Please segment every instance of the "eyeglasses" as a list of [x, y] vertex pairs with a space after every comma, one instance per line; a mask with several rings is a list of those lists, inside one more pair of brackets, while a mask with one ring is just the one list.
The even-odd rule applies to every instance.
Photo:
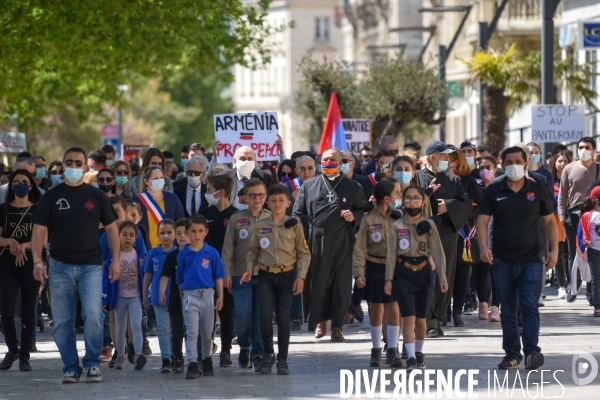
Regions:
[[115, 175], [120, 176], [127, 176], [128, 174], [128, 170], [124, 169], [126, 170], [117, 170], [115, 171]]
[[348, 159], [342, 159], [342, 163], [345, 164], [346, 164], [353, 161], [354, 160]]
[[247, 194], [246, 196], [253, 200], [256, 200], [257, 198], [261, 200], [265, 198], [266, 197], [266, 193], [250, 193], [252, 194]]
[[151, 161], [150, 166], [153, 166], [162, 168], [163, 164], [162, 162], [152, 162]]
[[297, 169], [302, 172], [313, 171], [315, 168], [311, 166], [307, 167], [301, 167]]
[[194, 176], [199, 177], [197, 176], [202, 176], [204, 173], [204, 171], [194, 171], [190, 170], [186, 172], [186, 175], [190, 177]]
[[51, 175], [59, 175], [59, 176], [64, 174], [64, 171], [62, 170], [52, 170], [48, 173]]
[[31, 185], [29, 181], [25, 180], [24, 180], [20, 182], [18, 181], [14, 181], [12, 182], [12, 186], [15, 187], [20, 186], [18, 185], [22, 184], [26, 186], [30, 186]]
[[592, 147], [589, 145], [581, 145], [581, 143], [578, 147], [579, 150], [585, 150], [583, 149], [590, 151], [592, 151]]
[[365, 160], [372, 160], [373, 156], [374, 155], [369, 154], [371, 155], [362, 155], [362, 158]]
[[103, 183], [112, 184], [114, 182], [114, 178], [112, 177], [99, 177], [97, 179], [99, 183]]
[[418, 203], [422, 201], [424, 199], [421, 197], [412, 197], [414, 198], [409, 197], [405, 197], [404, 199], [404, 203], [408, 204], [413, 203]]
[[77, 167], [82, 167], [84, 163], [80, 160], [75, 160], [67, 159], [69, 160], [65, 160], [64, 163], [65, 165], [70, 167], [71, 166], [74, 164]]
[[480, 169], [483, 170], [493, 170], [494, 167], [490, 166], [480, 166]]

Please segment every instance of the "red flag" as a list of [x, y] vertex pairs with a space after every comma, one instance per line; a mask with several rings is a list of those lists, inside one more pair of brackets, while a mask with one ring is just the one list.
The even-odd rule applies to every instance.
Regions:
[[340, 150], [348, 150], [345, 134], [342, 122], [342, 117], [339, 108], [335, 91], [334, 88], [331, 95], [329, 108], [322, 135], [318, 151], [318, 154], [321, 154], [328, 149], [333, 148]]

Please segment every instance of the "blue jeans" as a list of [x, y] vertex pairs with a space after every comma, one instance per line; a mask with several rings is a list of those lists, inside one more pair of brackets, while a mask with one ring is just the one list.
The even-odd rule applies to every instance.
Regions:
[[161, 358], [165, 359], [171, 359], [172, 350], [171, 343], [171, 324], [169, 314], [166, 306], [153, 306], [154, 312], [156, 317], [158, 334], [159, 345], [161, 353]]
[[241, 349], [251, 349], [251, 357], [260, 356], [264, 356], [264, 349], [260, 327], [260, 315], [258, 295], [258, 280], [255, 276], [247, 283], [240, 285], [240, 276], [232, 278], [232, 288], [235, 307], [234, 312], [234, 317], [238, 340], [238, 344]]
[[542, 272], [544, 267], [542, 263], [534, 263], [522, 265], [513, 265], [496, 258], [492, 266], [494, 282], [497, 288], [499, 299], [502, 306], [502, 317], [501, 322], [503, 333], [503, 348], [507, 355], [512, 355], [522, 360], [520, 339], [518, 327], [517, 310], [520, 305], [523, 323], [523, 331], [522, 338], [524, 355], [541, 352], [538, 342], [540, 323], [538, 304], [542, 277]]
[[53, 338], [58, 348], [64, 365], [63, 372], [71, 371], [81, 375], [82, 369], [79, 364], [79, 359], [76, 346], [75, 321], [77, 298], [81, 301], [81, 314], [84, 321], [84, 328], [85, 354], [82, 360], [84, 368], [97, 367], [101, 364], [99, 357], [103, 342], [103, 330], [104, 314], [102, 308], [102, 265], [77, 265], [61, 262], [50, 258], [49, 282], [52, 293], [53, 331]]

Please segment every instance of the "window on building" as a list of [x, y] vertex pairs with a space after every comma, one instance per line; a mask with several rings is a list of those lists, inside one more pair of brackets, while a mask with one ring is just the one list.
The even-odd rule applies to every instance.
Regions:
[[329, 40], [330, 38], [330, 21], [329, 17], [317, 17], [316, 20], [316, 27], [315, 36], [316, 40]]

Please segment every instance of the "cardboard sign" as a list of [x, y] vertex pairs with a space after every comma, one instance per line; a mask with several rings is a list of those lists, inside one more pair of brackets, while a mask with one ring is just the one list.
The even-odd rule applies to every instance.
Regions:
[[532, 108], [532, 140], [536, 142], [576, 142], [585, 135], [585, 106], [581, 105], [534, 105]]
[[221, 142], [220, 148], [216, 150], [216, 154], [220, 163], [232, 163], [235, 152], [239, 147], [246, 146], [251, 147], [254, 151], [256, 155], [257, 161], [261, 161], [278, 160], [280, 156], [280, 151], [276, 143], [278, 139], [278, 123], [277, 112], [263, 112], [263, 113], [229, 114], [214, 115], [214, 123], [215, 137], [217, 141]]
[[140, 157], [141, 152], [148, 146], [138, 145], [123, 145], [123, 155], [122, 160], [128, 163], [130, 163]]
[[344, 129], [348, 146], [348, 150], [355, 154], [359, 154], [364, 147], [371, 147], [371, 121], [367, 119], [342, 119]]
[[0, 132], [0, 153], [19, 153], [27, 150], [26, 137], [25, 133], [5, 132]]

